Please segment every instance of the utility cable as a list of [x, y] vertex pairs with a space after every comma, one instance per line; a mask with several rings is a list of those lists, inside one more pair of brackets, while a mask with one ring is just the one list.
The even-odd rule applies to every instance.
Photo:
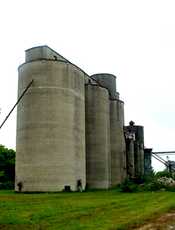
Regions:
[[157, 157], [156, 155], [152, 154], [153, 157], [162, 163], [166, 166], [170, 166], [169, 165]]
[[13, 107], [5, 118], [1, 125], [0, 124], [0, 129], [1, 129], [11, 114], [20, 101], [31, 86], [33, 82], [33, 79], [27, 86], [22, 93]]
[[154, 153], [154, 156], [155, 154], [158, 158], [166, 163], [166, 162], [163, 158], [158, 155]]
[[171, 154], [175, 154], [175, 151], [165, 151], [161, 152], [152, 152], [155, 154], [166, 154], [164, 155]]

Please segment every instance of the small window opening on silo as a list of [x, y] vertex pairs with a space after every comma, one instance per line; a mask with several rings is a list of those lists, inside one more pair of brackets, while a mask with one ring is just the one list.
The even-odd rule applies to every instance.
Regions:
[[71, 190], [71, 186], [67, 185], [64, 186], [64, 191], [66, 192], [70, 192]]
[[57, 56], [54, 55], [53, 58], [54, 56], [54, 60], [57, 60]]

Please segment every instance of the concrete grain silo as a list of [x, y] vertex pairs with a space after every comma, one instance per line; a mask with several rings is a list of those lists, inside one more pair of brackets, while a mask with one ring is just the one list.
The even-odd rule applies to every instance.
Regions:
[[31, 87], [23, 98], [22, 102], [18, 105], [17, 114], [17, 128], [16, 151], [16, 191], [20, 182], [22, 185], [22, 191], [60, 191], [64, 189], [69, 189], [73, 191], [77, 190], [77, 181], [80, 180], [84, 189], [86, 184], [85, 155], [85, 109], [84, 86], [85, 73], [80, 69], [51, 49], [47, 45], [30, 49], [26, 51], [26, 62], [19, 67], [18, 96], [23, 90], [29, 82], [33, 79], [34, 81]]
[[124, 124], [123, 123], [123, 117], [122, 110], [123, 102], [117, 99], [118, 100], [110, 100], [110, 121], [111, 145], [111, 183], [113, 187], [117, 184], [122, 182], [125, 177], [125, 156], [126, 158], [125, 151], [125, 144], [123, 128]]
[[143, 176], [144, 174], [144, 133], [143, 126], [136, 126], [132, 120], [129, 124], [129, 126], [126, 126], [125, 129], [127, 156], [127, 173], [130, 178], [139, 178]]
[[153, 172], [153, 170], [151, 164], [152, 153], [152, 149], [150, 148], [145, 148], [144, 151], [144, 174], [147, 175], [148, 175]]
[[110, 144], [111, 166], [111, 186], [114, 186], [120, 183], [125, 179], [126, 175], [126, 159], [125, 161], [126, 156], [125, 151], [126, 151], [125, 147], [124, 130], [123, 131], [124, 123], [124, 109], [123, 107], [124, 103], [120, 100], [119, 99], [119, 93], [116, 92], [116, 78], [114, 75], [105, 73], [100, 73], [102, 74], [96, 74], [91, 76], [93, 80], [94, 79], [103, 87], [104, 87], [108, 90], [109, 94], [110, 112]]
[[110, 128], [109, 105], [109, 97], [108, 90], [98, 85], [98, 84], [91, 83], [85, 85], [85, 100], [86, 122], [86, 172], [87, 188], [101, 188], [106, 189], [110, 187], [110, 145]]
[[135, 176], [138, 177], [142, 177], [144, 174], [144, 131], [143, 126], [135, 126], [136, 131], [135, 132], [135, 145], [134, 143], [135, 147]]
[[126, 166], [126, 144], [124, 132], [124, 102], [120, 100], [118, 100], [119, 112], [119, 137], [122, 139], [118, 142], [120, 143], [119, 149], [121, 152], [121, 164], [120, 169], [121, 167], [121, 182], [125, 180], [127, 175]]
[[98, 84], [107, 89], [108, 89], [109, 94], [109, 98], [112, 99], [119, 99], [119, 95], [116, 91], [116, 76], [112, 75], [114, 74], [102, 73], [98, 73], [100, 74], [95, 74], [90, 77], [95, 80], [95, 81], [99, 83]]
[[135, 176], [135, 161], [134, 146], [134, 142], [133, 140], [128, 138], [127, 140], [126, 138], [126, 162], [127, 176], [130, 178], [134, 178]]

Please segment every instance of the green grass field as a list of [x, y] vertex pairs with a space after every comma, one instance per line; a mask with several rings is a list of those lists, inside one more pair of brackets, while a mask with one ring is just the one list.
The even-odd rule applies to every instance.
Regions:
[[132, 226], [137, 226], [149, 220], [158, 216], [163, 213], [175, 208], [175, 193], [171, 192], [156, 192], [130, 193], [120, 193], [114, 190], [109, 191], [100, 191], [77, 193], [59, 193], [27, 194], [17, 194], [12, 191], [0, 191], [0, 229], [14, 229], [18, 230], [33, 229], [40, 229], [77, 230], [81, 229], [100, 230], [129, 229], [132, 229]]

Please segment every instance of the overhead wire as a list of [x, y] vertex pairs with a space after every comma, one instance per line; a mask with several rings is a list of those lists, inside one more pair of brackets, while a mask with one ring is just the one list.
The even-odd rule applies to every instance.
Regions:
[[21, 100], [25, 94], [31, 86], [34, 80], [32, 78], [32, 80], [26, 87], [20, 96], [17, 101], [8, 114], [3, 121], [0, 126], [0, 130], [1, 129], [10, 116], [13, 111], [18, 104]]

